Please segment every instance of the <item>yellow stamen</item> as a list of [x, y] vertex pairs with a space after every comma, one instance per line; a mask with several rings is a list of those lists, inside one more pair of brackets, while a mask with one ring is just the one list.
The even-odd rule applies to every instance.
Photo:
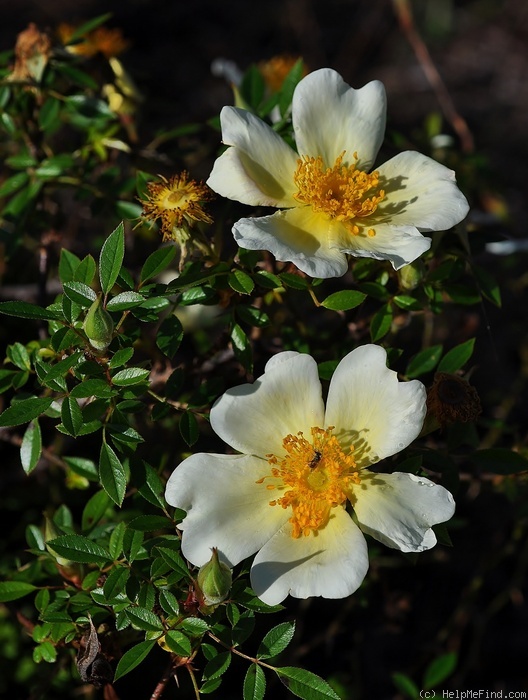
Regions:
[[[267, 484], [266, 488], [283, 492], [281, 496], [271, 501], [269, 505], [292, 509], [292, 515], [289, 521], [292, 525], [292, 536], [295, 538], [315, 532], [326, 525], [331, 515], [332, 508], [342, 505], [349, 496], [351, 485], [359, 483], [359, 475], [352, 452], [353, 446], [346, 454], [333, 434], [333, 426], [326, 429], [311, 427], [312, 439], [310, 443], [300, 431], [297, 435], [288, 434], [283, 440], [285, 455], [280, 457], [273, 454], [266, 455], [272, 468], [270, 477], [278, 481], [274, 484]], [[256, 483], [263, 483], [263, 479]]]
[[[360, 229], [352, 220], [367, 217], [373, 214], [385, 196], [385, 191], [379, 188], [379, 171], [374, 171], [369, 174], [357, 168], [357, 153], [352, 154], [355, 162], [350, 165], [343, 165], [344, 150], [332, 166], [325, 168], [321, 156], [315, 157], [304, 156], [298, 159], [294, 180], [298, 190], [294, 196], [300, 202], [311, 206], [314, 211], [325, 215], [330, 218], [344, 223], [353, 235], [359, 235]], [[374, 229], [370, 228], [367, 233], [371, 237], [375, 235]]]

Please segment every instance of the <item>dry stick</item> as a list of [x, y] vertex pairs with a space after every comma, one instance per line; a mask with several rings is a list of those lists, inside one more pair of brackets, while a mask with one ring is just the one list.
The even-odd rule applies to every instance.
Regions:
[[471, 153], [474, 149], [474, 142], [472, 134], [464, 118], [458, 113], [451, 97], [439, 73], [434, 64], [427, 47], [416, 29], [409, 0], [393, 0], [393, 6], [399, 22], [400, 27], [408, 40], [425, 74], [435, 93], [445, 117], [451, 124], [460, 139], [462, 150], [466, 153]]

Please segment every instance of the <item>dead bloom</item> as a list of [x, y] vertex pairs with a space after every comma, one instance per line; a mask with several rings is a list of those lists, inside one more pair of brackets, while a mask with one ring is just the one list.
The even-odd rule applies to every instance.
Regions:
[[427, 394], [427, 413], [438, 421], [439, 425], [443, 428], [449, 424], [457, 422], [463, 423], [475, 421], [481, 412], [481, 404], [477, 391], [463, 378], [453, 374], [440, 372], [435, 374], [434, 381]]

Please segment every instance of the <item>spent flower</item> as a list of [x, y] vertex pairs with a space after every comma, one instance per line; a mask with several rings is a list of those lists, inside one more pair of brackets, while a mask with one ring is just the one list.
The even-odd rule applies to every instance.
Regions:
[[316, 362], [310, 355], [287, 351], [277, 354], [266, 365], [264, 375], [255, 382], [230, 389], [213, 405], [210, 418], [213, 430], [239, 454], [193, 454], [175, 469], [166, 486], [166, 501], [188, 513], [181, 524], [183, 555], [196, 566], [203, 566], [211, 557], [211, 548], [216, 547], [220, 558], [229, 568], [257, 552], [251, 570], [251, 583], [257, 595], [267, 604], [277, 604], [287, 596], [341, 598], [353, 593], [360, 585], [368, 569], [367, 545], [362, 531], [390, 547], [406, 552], [420, 552], [435, 546], [436, 538], [431, 526], [451, 518], [455, 505], [450, 492], [426, 478], [407, 473], [377, 473], [369, 467], [407, 447], [420, 434], [426, 410], [426, 389], [419, 381], [399, 382], [396, 373], [386, 367], [386, 351], [377, 345], [365, 345], [349, 353], [339, 364], [331, 380], [325, 409]]
[[416, 259], [431, 247], [431, 240], [420, 233], [448, 229], [461, 221], [468, 213], [468, 202], [457, 187], [453, 171], [420, 153], [408, 151], [399, 154], [374, 170], [373, 165], [384, 137], [386, 117], [386, 97], [383, 83], [374, 80], [358, 90], [349, 87], [336, 71], [322, 69], [309, 74], [298, 83], [292, 100], [292, 120], [297, 152], [292, 148], [266, 123], [249, 111], [229, 106], [223, 108], [220, 116], [223, 143], [230, 147], [216, 160], [207, 183], [215, 191], [225, 197], [253, 206], [277, 207], [280, 211], [268, 216], [240, 219], [233, 227], [234, 238], [242, 248], [270, 251], [279, 261], [292, 261], [302, 271], [313, 276], [325, 278], [344, 275], [348, 265], [346, 254], [390, 261], [396, 270]]
[[210, 225], [214, 219], [203, 209], [204, 202], [211, 200], [211, 192], [205, 184], [189, 179], [188, 172], [184, 171], [178, 175], [174, 175], [168, 180], [162, 176], [160, 182], [147, 182], [147, 192], [145, 200], [140, 200], [143, 207], [143, 215], [145, 219], [153, 221], [160, 219], [163, 241], [174, 241], [181, 247], [181, 263], [185, 260], [191, 247], [195, 247], [207, 253], [208, 249], [197, 230], [191, 231], [199, 221]]

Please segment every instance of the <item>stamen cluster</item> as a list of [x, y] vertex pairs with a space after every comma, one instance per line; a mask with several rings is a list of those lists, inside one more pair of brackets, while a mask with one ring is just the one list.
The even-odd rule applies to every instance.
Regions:
[[[334, 166], [325, 168], [322, 157], [304, 156], [298, 159], [294, 180], [298, 190], [294, 196], [300, 202], [310, 205], [315, 212], [324, 214], [329, 217], [347, 224], [357, 218], [363, 218], [372, 215], [386, 195], [383, 189], [377, 190], [379, 183], [379, 171], [374, 171], [369, 174], [357, 168], [357, 153], [354, 153], [354, 163], [350, 165], [343, 165], [345, 150], [336, 160]], [[359, 236], [360, 230], [357, 224], [349, 224], [350, 232]], [[369, 228], [368, 235], [375, 235], [375, 231]]]
[[282, 440], [286, 455], [279, 457], [273, 454], [267, 455], [268, 461], [272, 465], [271, 476], [279, 481], [274, 484], [267, 484], [269, 490], [277, 489], [285, 492], [281, 497], [270, 501], [270, 504], [292, 509], [291, 523], [293, 527], [292, 535], [295, 539], [302, 535], [306, 536], [325, 526], [331, 515], [332, 508], [341, 505], [347, 500], [351, 485], [359, 483], [359, 477], [352, 451], [345, 453], [336, 437], [332, 435], [333, 427], [326, 429], [311, 427], [312, 441], [308, 441], [303, 435], [302, 431], [295, 435], [289, 434]]

